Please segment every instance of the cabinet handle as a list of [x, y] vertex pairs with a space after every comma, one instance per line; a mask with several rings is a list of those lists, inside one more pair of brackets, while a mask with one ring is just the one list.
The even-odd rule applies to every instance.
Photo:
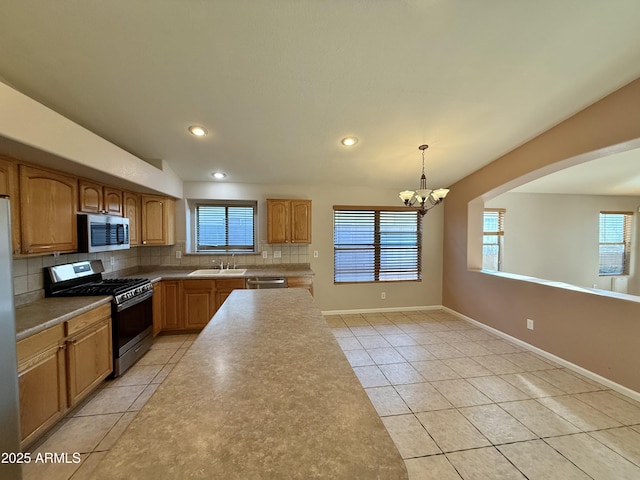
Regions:
[[58, 349], [61, 350], [67, 349], [66, 348], [66, 344], [61, 344], [63, 345], [59, 345]]

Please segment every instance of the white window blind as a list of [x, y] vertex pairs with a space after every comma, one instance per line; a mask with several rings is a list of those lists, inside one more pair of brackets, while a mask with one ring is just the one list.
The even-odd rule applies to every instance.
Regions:
[[381, 207], [352, 207], [334, 206], [334, 283], [375, 282], [421, 280], [422, 218], [415, 210], [397, 210]]
[[242, 204], [235, 203], [215, 202], [217, 203], [196, 204], [195, 219], [196, 251], [201, 252], [205, 251], [212, 252], [240, 252], [244, 251], [251, 252], [255, 251], [255, 219], [257, 207], [256, 201]]
[[632, 212], [600, 212], [599, 227], [599, 275], [603, 276], [618, 275], [625, 275], [629, 274], [630, 257], [631, 249], [631, 229], [633, 214]]
[[497, 271], [502, 270], [502, 261], [504, 238], [504, 223], [505, 209], [485, 209], [483, 219], [483, 269]]

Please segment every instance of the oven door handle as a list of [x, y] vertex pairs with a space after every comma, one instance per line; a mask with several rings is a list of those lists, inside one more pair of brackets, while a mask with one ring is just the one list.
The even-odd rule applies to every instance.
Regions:
[[147, 291], [140, 295], [131, 298], [118, 305], [116, 309], [118, 312], [142, 302], [152, 297], [154, 293], [153, 289]]

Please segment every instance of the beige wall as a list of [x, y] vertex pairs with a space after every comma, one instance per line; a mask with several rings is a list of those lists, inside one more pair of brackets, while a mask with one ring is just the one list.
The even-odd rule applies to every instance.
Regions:
[[[468, 267], [478, 265], [474, 252], [469, 250], [468, 243], [474, 245], [481, 241], [481, 221], [468, 226], [469, 204], [479, 198], [490, 198], [553, 171], [624, 149], [637, 147], [640, 142], [640, 83], [639, 79], [453, 185], [445, 205], [443, 267], [443, 305], [636, 391], [640, 391], [638, 343], [640, 336], [640, 303], [487, 274]], [[536, 328], [532, 331], [526, 329], [526, 318], [534, 319]]]
[[[423, 282], [398, 282], [378, 284], [333, 285], [333, 205], [382, 205], [399, 206], [398, 189], [385, 189], [361, 187], [329, 187], [238, 184], [203, 182], [184, 182], [184, 198], [239, 199], [250, 199], [259, 201], [260, 241], [266, 240], [265, 214], [267, 198], [303, 198], [312, 200], [312, 243], [309, 247], [309, 262], [315, 274], [314, 285], [314, 295], [317, 306], [324, 311], [391, 308], [440, 305], [442, 282], [442, 208], [438, 207], [425, 216], [423, 227]], [[179, 241], [185, 241], [180, 232], [184, 232], [184, 215], [180, 215], [178, 225]], [[385, 292], [387, 299], [381, 300], [381, 292]], [[318, 257], [314, 258], [312, 252], [318, 250]]]
[[[506, 208], [505, 221], [503, 266], [502, 271], [568, 283], [583, 287], [611, 290], [611, 276], [598, 276], [599, 260], [599, 211], [624, 211], [635, 212], [640, 204], [640, 197], [620, 196], [516, 193], [505, 193], [484, 203], [487, 208]], [[639, 295], [640, 291], [635, 290], [637, 273], [634, 262], [628, 277], [629, 294]], [[637, 232], [637, 220], [632, 238], [632, 259], [636, 260], [638, 251]]]

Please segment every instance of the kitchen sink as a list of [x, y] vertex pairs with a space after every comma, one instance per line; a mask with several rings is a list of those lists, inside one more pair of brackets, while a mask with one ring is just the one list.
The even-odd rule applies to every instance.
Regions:
[[238, 275], [243, 275], [246, 271], [246, 269], [202, 269], [191, 272], [188, 276], [217, 276]]

